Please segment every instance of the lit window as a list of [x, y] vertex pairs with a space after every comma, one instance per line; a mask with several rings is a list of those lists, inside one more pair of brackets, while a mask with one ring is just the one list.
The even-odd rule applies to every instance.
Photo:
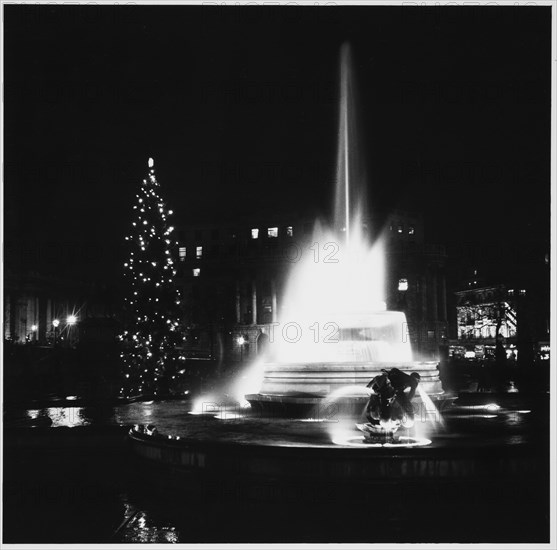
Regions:
[[255, 228], [251, 229], [251, 238], [253, 239], [257, 239], [259, 235], [259, 230], [258, 228]]
[[400, 291], [407, 291], [408, 289], [408, 280], [405, 278], [401, 278], [400, 280], [399, 278], [398, 289]]
[[414, 226], [409, 226], [408, 233], [409, 235], [413, 235], [415, 234], [415, 230]]
[[292, 226], [288, 226], [286, 229], [286, 233], [288, 237], [292, 237], [293, 235], [293, 228]]
[[271, 227], [267, 229], [268, 237], [273, 238], [279, 237], [278, 236], [278, 227]]
[[196, 249], [196, 258], [199, 259], [202, 257], [203, 251], [203, 247], [201, 246], [197, 246]]
[[179, 255], [180, 261], [185, 261], [186, 255], [186, 247], [179, 247]]
[[194, 268], [192, 271], [193, 277], [199, 277], [200, 275], [200, 268]]

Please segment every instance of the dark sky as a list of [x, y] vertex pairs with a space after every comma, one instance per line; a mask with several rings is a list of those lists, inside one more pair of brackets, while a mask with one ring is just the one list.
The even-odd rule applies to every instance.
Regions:
[[[161, 189], [180, 221], [212, 221], [265, 211], [300, 212], [330, 210], [335, 167], [339, 47], [347, 39], [352, 45], [361, 106], [358, 116], [363, 133], [372, 209], [404, 208], [424, 212], [428, 240], [440, 242], [531, 242], [549, 239], [551, 8], [418, 8], [386, 7], [264, 8], [165, 6], [125, 7], [5, 6], [5, 238], [8, 245], [18, 239], [37, 243], [66, 242], [108, 250], [122, 242], [136, 188], [146, 172], [147, 157], [154, 156]], [[99, 260], [76, 268], [97, 273], [112, 273], [116, 264], [108, 253]]]

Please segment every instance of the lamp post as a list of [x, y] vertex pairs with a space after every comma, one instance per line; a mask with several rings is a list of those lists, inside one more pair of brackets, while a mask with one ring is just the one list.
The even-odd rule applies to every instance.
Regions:
[[52, 322], [52, 326], [54, 327], [54, 347], [56, 346], [57, 340], [57, 332], [60, 322], [58, 319], [54, 319]]
[[239, 336], [236, 341], [240, 348], [241, 356], [241, 362], [243, 362], [243, 355], [244, 345], [246, 341], [247, 340], [243, 337], [245, 336]]
[[72, 326], [76, 324], [77, 322], [77, 317], [73, 314], [68, 315], [66, 321], [68, 328], [68, 342], [71, 347], [72, 344]]

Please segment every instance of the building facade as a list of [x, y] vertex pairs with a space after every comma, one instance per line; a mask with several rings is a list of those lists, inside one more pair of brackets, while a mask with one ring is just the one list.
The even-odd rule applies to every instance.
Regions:
[[527, 289], [521, 288], [509, 288], [504, 284], [493, 286], [469, 289], [457, 292], [457, 339], [450, 342], [449, 355], [458, 358], [483, 360], [495, 357], [495, 346], [499, 339], [505, 348], [507, 357], [510, 361], [531, 364], [537, 357], [542, 360], [549, 360], [549, 335], [540, 337], [535, 331], [534, 313]]
[[[186, 347], [189, 355], [210, 358], [225, 363], [251, 359], [264, 352], [272, 335], [273, 325], [279, 319], [287, 281], [293, 266], [303, 254], [315, 254], [314, 221], [305, 219], [270, 219], [264, 220], [248, 220], [235, 225], [209, 225], [183, 226], [178, 228], [179, 254], [178, 280], [183, 289], [186, 321]], [[407, 212], [395, 211], [376, 219], [365, 219], [362, 230], [373, 235], [382, 235], [385, 244], [386, 264], [386, 309], [406, 312], [408, 324], [407, 332], [417, 358], [438, 358], [447, 338], [447, 313], [444, 248], [439, 245], [429, 245], [424, 242], [422, 218]]]
[[62, 344], [72, 346], [81, 341], [90, 341], [109, 342], [115, 339], [119, 326], [116, 318], [117, 306], [115, 297], [107, 299], [98, 288], [92, 285], [41, 274], [34, 270], [16, 271], [6, 269], [4, 283], [3, 338], [13, 344], [21, 344], [32, 343], [42, 345]]
[[490, 261], [460, 262], [460, 267], [454, 278], [459, 283], [453, 294], [454, 312], [451, 321], [449, 354], [456, 359], [483, 360], [492, 358], [498, 340], [505, 348], [508, 359], [527, 367], [537, 360], [549, 361], [550, 313], [549, 254], [545, 251], [544, 243], [538, 243], [527, 248], [501, 245], [498, 253], [491, 251], [488, 257]]

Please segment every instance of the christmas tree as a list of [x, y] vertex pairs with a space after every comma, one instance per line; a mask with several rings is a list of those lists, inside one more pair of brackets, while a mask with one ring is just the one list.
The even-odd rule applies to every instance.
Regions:
[[178, 243], [173, 237], [173, 227], [170, 222], [173, 212], [167, 208], [159, 193], [160, 187], [155, 175], [153, 159], [149, 158], [149, 177], [143, 181], [137, 195], [131, 232], [126, 238], [129, 248], [129, 257], [123, 265], [128, 294], [124, 306], [124, 330], [120, 337], [123, 344], [122, 354], [124, 383], [121, 391], [121, 395], [162, 395], [174, 390], [183, 371], [184, 360], [179, 347], [183, 342], [181, 326], [181, 298], [176, 282], [176, 252]]

